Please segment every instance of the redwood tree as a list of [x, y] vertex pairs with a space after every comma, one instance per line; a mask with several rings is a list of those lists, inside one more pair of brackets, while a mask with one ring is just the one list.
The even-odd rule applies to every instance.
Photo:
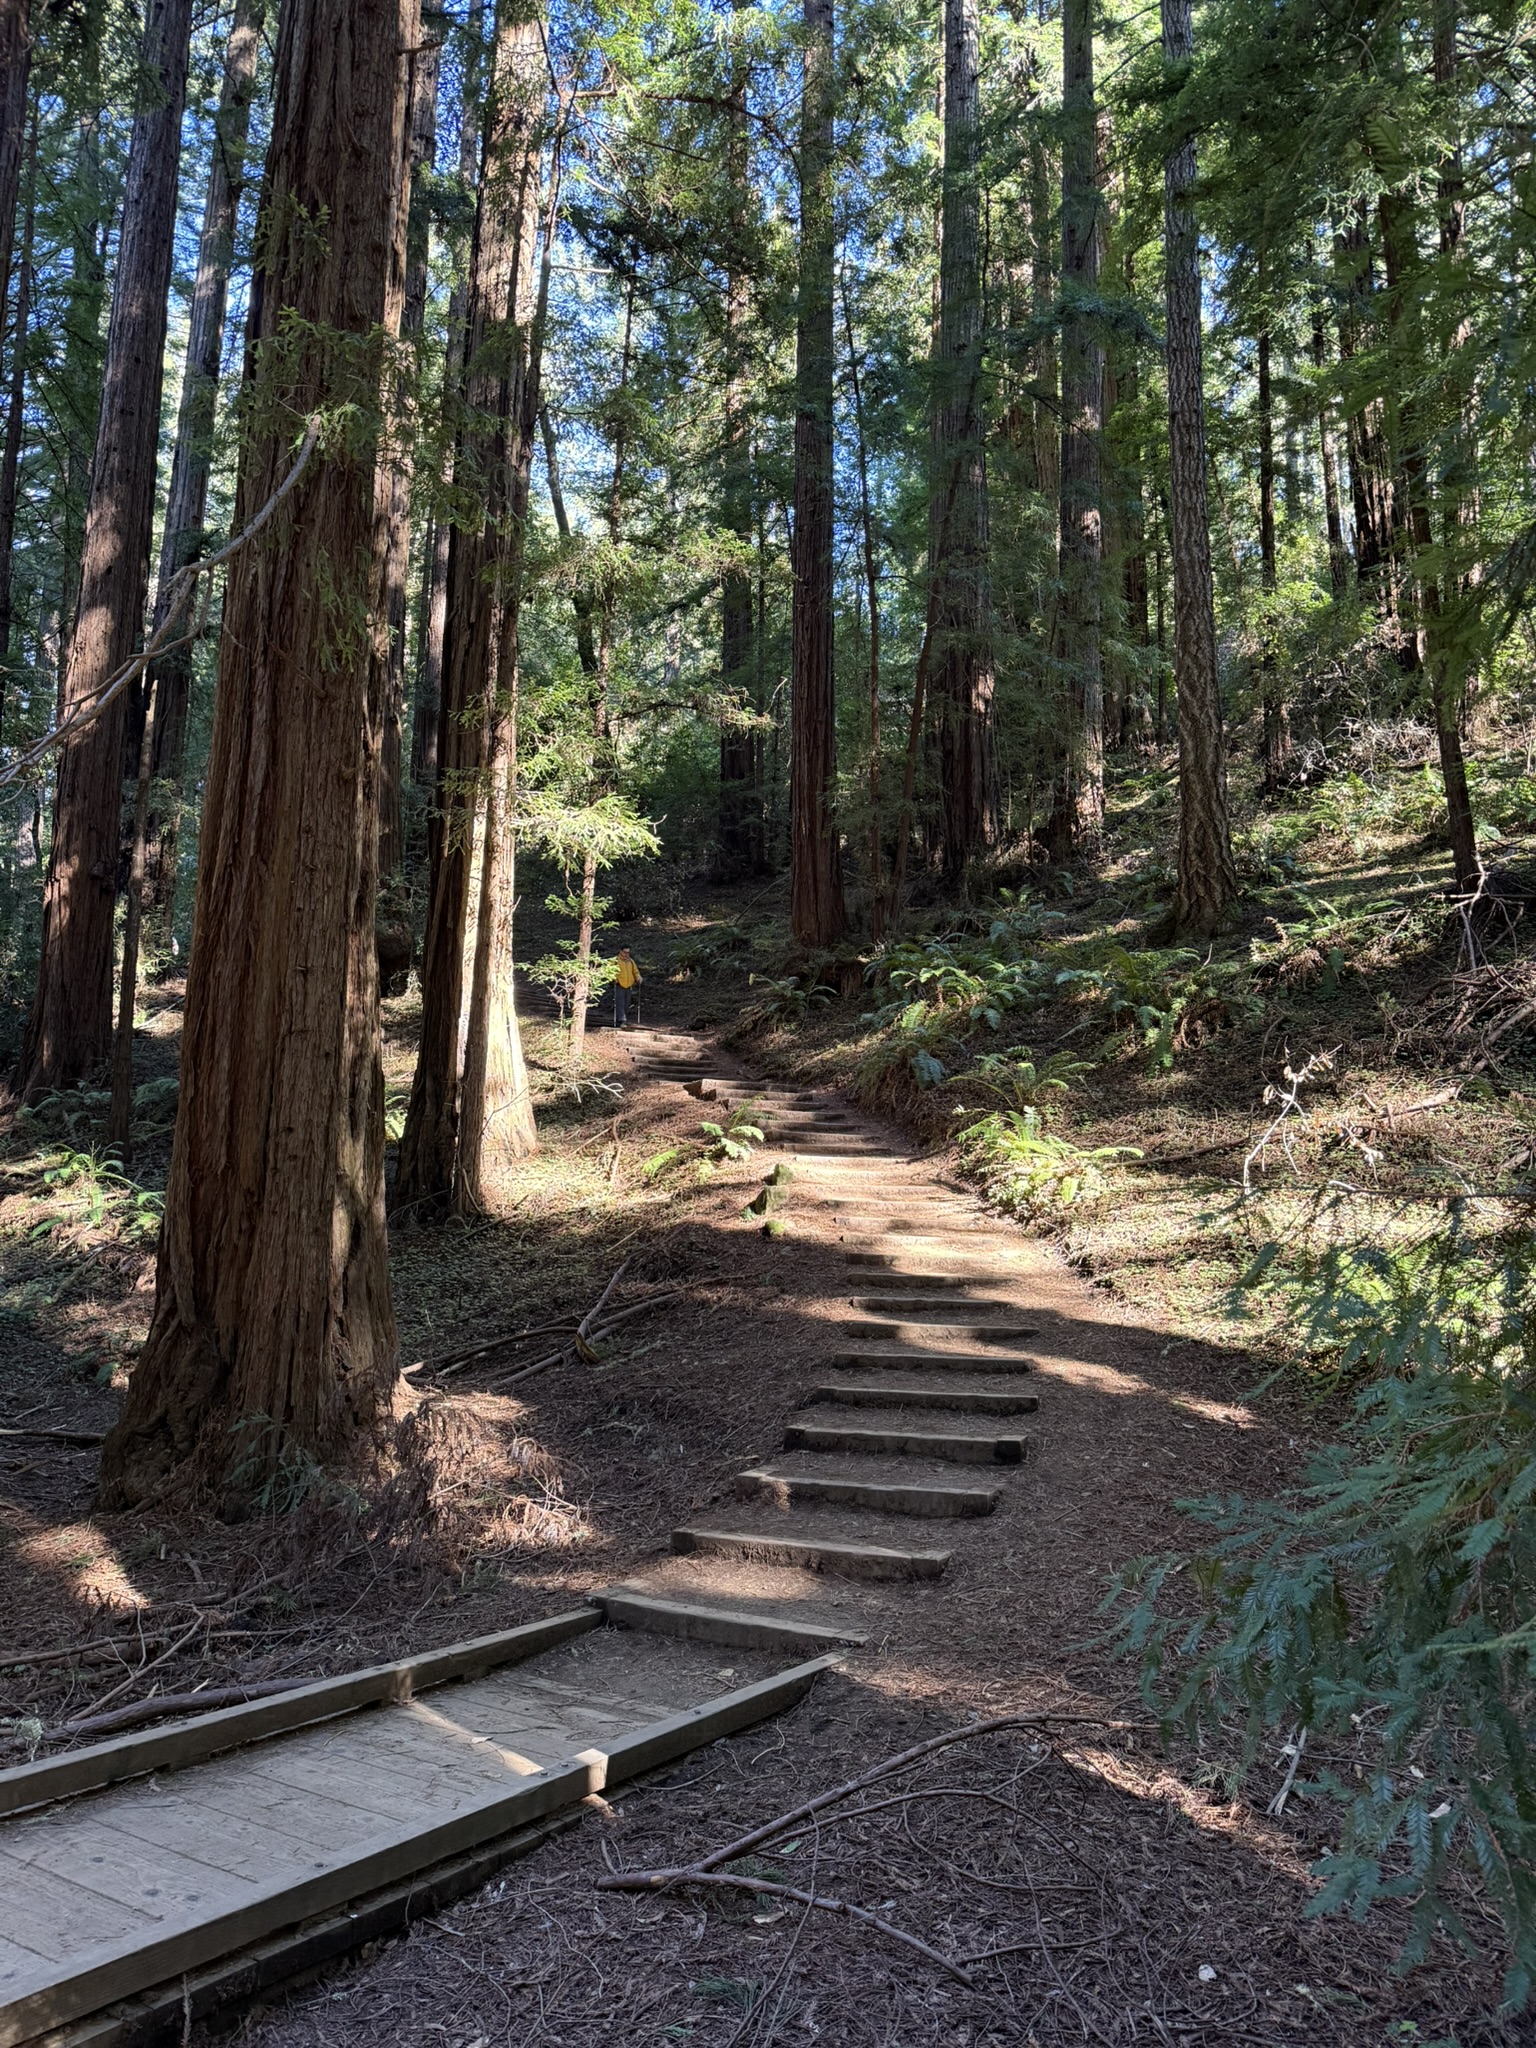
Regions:
[[1102, 457], [1105, 361], [1092, 304], [1098, 290], [1101, 239], [1097, 169], [1092, 0], [1065, 0], [1063, 15], [1062, 284], [1059, 594], [1053, 652], [1065, 687], [1066, 709], [1063, 761], [1047, 835], [1057, 856], [1097, 841], [1103, 824], [1104, 698], [1102, 650], [1103, 568]]
[[[1169, 522], [1174, 591], [1174, 661], [1178, 708], [1180, 809], [1174, 925], [1209, 935], [1238, 891], [1226, 797], [1223, 724], [1218, 677], [1207, 490], [1198, 232], [1192, 206], [1197, 157], [1192, 134], [1177, 140], [1165, 162], [1166, 367], [1169, 421]], [[1164, 59], [1169, 68], [1188, 65], [1193, 49], [1191, 0], [1160, 0]]]
[[[205, 524], [230, 268], [245, 171], [245, 155], [266, 0], [237, 0], [227, 46], [192, 297], [175, 446], [163, 530], [154, 625], [159, 627], [170, 582], [177, 570], [205, 551]], [[178, 792], [184, 775], [192, 666], [190, 646], [171, 651], [157, 666], [152, 772], [157, 781]], [[166, 814], [151, 813], [145, 855], [147, 881], [169, 917], [175, 896], [177, 819], [174, 807]]]
[[797, 334], [792, 616], [791, 923], [795, 938], [807, 946], [826, 946], [836, 942], [844, 927], [843, 889], [835, 812], [835, 714], [833, 648], [833, 437], [834, 315], [833, 121], [834, 105], [833, 0], [804, 0], [804, 43], [800, 146], [800, 230]]
[[235, 506], [238, 527], [267, 504], [292, 463], [296, 432], [311, 415], [342, 412], [349, 422], [230, 571], [207, 785], [181, 1065], [181, 1090], [150, 1334], [102, 1461], [104, 1501], [119, 1506], [150, 1498], [183, 1472], [226, 1476], [238, 1501], [294, 1453], [337, 1459], [374, 1423], [395, 1379], [396, 1347], [385, 1246], [383, 1089], [374, 939], [380, 705], [369, 696], [368, 617], [382, 596], [383, 524], [374, 503], [381, 344], [398, 325], [408, 53], [419, 38], [418, 0], [285, 0], [275, 56], [275, 103], [248, 337], [248, 420]]
[[[192, 12], [191, 0], [149, 0], [143, 44], [143, 97], [132, 131], [92, 481], [83, 539], [80, 593], [61, 694], [65, 714], [87, 704], [133, 653], [143, 625], [153, 521], [164, 340], [175, 225], [177, 174]], [[107, 1056], [112, 1034], [113, 921], [122, 799], [125, 700], [122, 695], [60, 751], [36, 990], [18, 1068], [18, 1085], [27, 1098], [77, 1083]]]
[[986, 468], [981, 401], [983, 330], [981, 200], [979, 169], [979, 18], [977, 0], [944, 0], [944, 136], [938, 317], [934, 345], [931, 426], [930, 562], [935, 588], [932, 681], [941, 787], [943, 859], [947, 873], [957, 877], [980, 847], [996, 836], [997, 814]]

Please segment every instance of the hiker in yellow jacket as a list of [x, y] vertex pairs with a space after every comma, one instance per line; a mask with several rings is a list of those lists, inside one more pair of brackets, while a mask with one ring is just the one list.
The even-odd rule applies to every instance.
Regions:
[[619, 947], [614, 985], [614, 1028], [629, 1028], [629, 1010], [632, 999], [638, 1010], [638, 991], [642, 982], [641, 973], [627, 945]]

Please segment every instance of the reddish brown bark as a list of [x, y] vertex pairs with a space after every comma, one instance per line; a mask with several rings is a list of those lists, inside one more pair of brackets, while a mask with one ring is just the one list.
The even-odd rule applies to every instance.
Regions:
[[[1165, 165], [1165, 252], [1169, 434], [1169, 529], [1174, 591], [1174, 660], [1178, 716], [1180, 814], [1174, 926], [1204, 934], [1212, 933], [1237, 892], [1226, 793], [1223, 722], [1218, 679], [1207, 491], [1199, 248], [1192, 198], [1196, 174], [1196, 151], [1192, 136], [1171, 153]], [[1191, 0], [1161, 0], [1163, 52], [1168, 65], [1187, 65], [1193, 50]]]
[[[151, 1332], [102, 1462], [104, 1500], [128, 1505], [185, 1476], [223, 1476], [242, 1501], [293, 1457], [343, 1458], [375, 1421], [395, 1378], [396, 1348], [385, 1244], [383, 1091], [374, 935], [380, 706], [370, 699], [366, 619], [381, 597], [384, 530], [376, 511], [374, 447], [361, 434], [325, 452], [230, 572], [205, 804], [181, 1066], [181, 1089]], [[419, 36], [416, 0], [286, 0], [275, 55], [275, 103], [248, 341], [249, 411], [234, 518], [240, 527], [267, 502], [292, 463], [295, 422], [381, 389], [380, 338], [398, 327], [402, 167], [409, 51]]]
[[1276, 468], [1273, 423], [1272, 369], [1272, 340], [1267, 329], [1257, 337], [1257, 407], [1259, 434], [1259, 484], [1261, 589], [1266, 606], [1261, 657], [1262, 738], [1265, 789], [1276, 790], [1287, 766], [1290, 752], [1289, 719], [1280, 680], [1274, 642], [1275, 630], [1272, 603], [1277, 586], [1277, 547], [1275, 505]]
[[[463, 1024], [472, 879], [476, 877], [476, 823], [490, 767], [497, 689], [512, 690], [516, 641], [506, 639], [508, 601], [518, 571], [527, 483], [518, 496], [513, 443], [521, 443], [526, 396], [526, 331], [519, 347], [518, 323], [527, 319], [537, 223], [543, 52], [538, 16], [518, 0], [508, 0], [498, 20], [496, 70], [486, 114], [464, 333], [462, 391], [464, 426], [455, 455], [455, 483], [463, 503], [477, 506], [479, 524], [454, 526], [450, 542], [436, 800], [429, 826], [430, 898], [421, 969], [423, 999], [421, 1037], [397, 1172], [395, 1202], [420, 1207], [453, 1202], [459, 1182]], [[536, 416], [526, 422], [529, 462]]]
[[[188, 342], [160, 558], [154, 626], [162, 624], [164, 596], [176, 571], [207, 550], [205, 529], [214, 426], [233, 245], [245, 173], [245, 155], [266, 0], [238, 0], [228, 40], [189, 321]], [[156, 710], [152, 770], [155, 779], [178, 793], [184, 776], [193, 651], [188, 647], [172, 651], [155, 669]], [[147, 884], [168, 917], [174, 905], [179, 817], [175, 801], [163, 814], [151, 809], [146, 825], [145, 862]]]
[[839, 843], [835, 814], [835, 713], [833, 647], [833, 424], [834, 328], [833, 111], [833, 0], [804, 0], [805, 35], [800, 140], [800, 234], [797, 332], [792, 624], [791, 923], [795, 939], [808, 946], [828, 947], [841, 936], [845, 922]]
[[[152, 533], [163, 354], [175, 220], [177, 173], [191, 22], [191, 0], [150, 0], [143, 44], [144, 99], [132, 131], [92, 484], [84, 532], [80, 597], [65, 670], [61, 708], [69, 712], [91, 699], [132, 654], [142, 630]], [[42, 945], [35, 994], [18, 1068], [18, 1084], [26, 1098], [75, 1084], [106, 1058], [112, 1037], [113, 920], [122, 804], [124, 701], [122, 696], [58, 756], [53, 839], [44, 896]]]
[[30, 22], [30, 0], [0, 0], [0, 295], [7, 291], [27, 129], [26, 113], [31, 49]]
[[13, 617], [13, 557], [20, 459], [24, 434], [27, 375], [27, 346], [31, 315], [36, 202], [37, 118], [34, 110], [29, 142], [26, 214], [15, 289], [12, 295], [12, 364], [2, 452], [0, 456], [0, 714], [4, 708]]

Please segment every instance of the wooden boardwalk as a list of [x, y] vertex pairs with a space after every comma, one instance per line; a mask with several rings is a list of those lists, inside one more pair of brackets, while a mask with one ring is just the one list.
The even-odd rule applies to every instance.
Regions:
[[[804, 1657], [807, 1634], [695, 1608], [626, 1602], [621, 1630], [595, 1605], [453, 1649], [328, 1681], [158, 1731], [0, 1773], [0, 2048], [40, 2041], [106, 2045], [148, 2038], [167, 2017], [179, 2019], [198, 1971], [198, 2006], [215, 2006], [257, 1943], [268, 1942], [266, 1979], [280, 1974], [284, 1943], [304, 1958], [306, 1932], [339, 1907], [368, 1934], [355, 1906], [407, 1885], [396, 1922], [443, 1899], [442, 1872], [462, 1871], [461, 1891], [489, 1874], [474, 1852], [542, 1837], [529, 1829], [575, 1811], [586, 1797], [791, 1705], [838, 1654]], [[720, 1643], [731, 1643], [733, 1689], [720, 1692]]]

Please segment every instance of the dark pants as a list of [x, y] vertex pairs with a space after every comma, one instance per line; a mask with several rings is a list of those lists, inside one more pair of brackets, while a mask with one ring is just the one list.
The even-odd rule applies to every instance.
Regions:
[[628, 1021], [630, 997], [632, 992], [615, 982], [614, 987], [614, 1022], [616, 1028], [625, 1025]]

